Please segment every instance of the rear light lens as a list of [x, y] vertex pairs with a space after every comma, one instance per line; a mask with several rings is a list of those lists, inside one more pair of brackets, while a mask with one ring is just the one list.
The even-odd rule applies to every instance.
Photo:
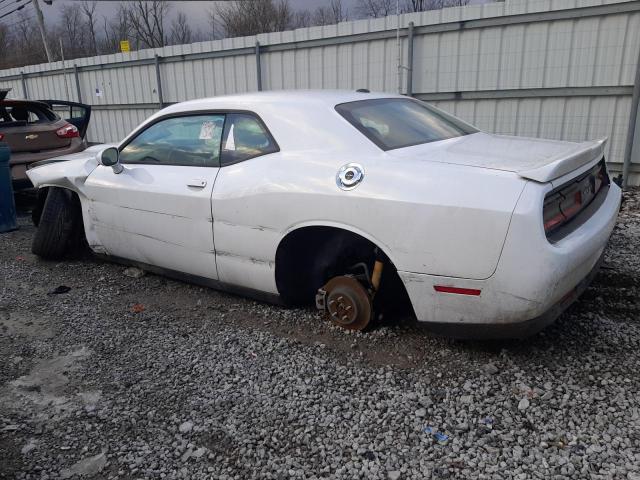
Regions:
[[562, 192], [552, 196], [550, 200], [545, 203], [544, 212], [544, 231], [548, 233], [574, 216], [582, 209], [582, 192], [573, 188], [570, 191]]
[[1, 142], [4, 138], [4, 134], [0, 133], [0, 140]]
[[543, 213], [544, 230], [547, 235], [576, 216], [579, 213], [592, 201], [604, 185], [608, 184], [608, 178], [604, 161], [579, 178], [563, 187], [559, 190], [545, 198]]
[[565, 220], [565, 218], [560, 209], [560, 200], [559, 195], [555, 195], [545, 202], [544, 209], [544, 228], [546, 233], [550, 232], [555, 228], [561, 225]]
[[67, 124], [61, 128], [56, 131], [56, 135], [61, 138], [73, 138], [78, 137], [80, 136], [79, 131], [75, 126], [71, 124]]

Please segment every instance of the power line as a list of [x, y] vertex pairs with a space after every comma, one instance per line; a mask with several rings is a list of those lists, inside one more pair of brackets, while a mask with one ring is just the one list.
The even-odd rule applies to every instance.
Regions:
[[[25, 7], [29, 2], [30, 4], [30, 0], [16, 0], [15, 4], [16, 3], [18, 3], [21, 1], [24, 3], [13, 10], [10, 12], [14, 12], [20, 10]], [[0, 8], [1, 11], [4, 7], [6, 13], [6, 8], [11, 8], [16, 6], [14, 5], [8, 4]], [[1, 15], [0, 18], [4, 18]]]
[[[0, 9], [10, 8], [14, 6], [15, 3], [19, 3], [25, 0], [0, 0]], [[9, 1], [4, 5], [1, 4], [3, 3]]]
[[21, 19], [13, 23], [7, 25], [11, 28], [31, 21], [32, 21], [35, 19], [35, 15], [31, 15], [31, 16], [21, 18]]

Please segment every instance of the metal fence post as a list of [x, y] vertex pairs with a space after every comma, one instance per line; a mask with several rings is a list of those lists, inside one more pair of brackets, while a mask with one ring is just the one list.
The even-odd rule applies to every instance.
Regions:
[[623, 180], [623, 188], [628, 187], [629, 176], [631, 164], [634, 158], [640, 163], [640, 85], [640, 49], [638, 55], [631, 107], [628, 130], [625, 147], [624, 160], [622, 172]]
[[158, 97], [158, 101], [160, 108], [164, 108], [164, 104], [162, 87], [160, 67], [160, 58], [156, 53], [155, 58], [155, 66], [157, 86]]
[[28, 99], [28, 93], [26, 81], [26, 76], [24, 72], [22, 70], [20, 73], [22, 86], [24, 99]]
[[255, 46], [256, 67], [257, 85], [257, 89], [258, 91], [262, 91], [262, 81], [261, 68], [260, 49], [260, 45], [258, 41], [256, 41]]
[[414, 53], [413, 55], [414, 47], [414, 22], [409, 22], [408, 29], [408, 35], [407, 39], [408, 45], [407, 77], [406, 84], [406, 96], [413, 96], [413, 77]]
[[77, 64], [74, 64], [74, 73], [76, 88], [77, 98], [79, 103], [82, 103], [82, 97], [80, 84], [79, 75], [79, 70]]

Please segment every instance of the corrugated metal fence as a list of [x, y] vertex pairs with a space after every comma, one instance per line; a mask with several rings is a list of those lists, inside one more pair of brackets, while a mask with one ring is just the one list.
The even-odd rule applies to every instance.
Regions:
[[[429, 101], [490, 132], [579, 141], [609, 136], [607, 157], [614, 171], [620, 171], [625, 154], [632, 159], [631, 170], [636, 184], [640, 176], [640, 131], [635, 137], [635, 146], [631, 148], [629, 130], [635, 79], [640, 51], [640, 1], [550, 0], [508, 0], [503, 3], [466, 6], [399, 16], [399, 50], [396, 39], [398, 17], [345, 22], [340, 24], [127, 53], [78, 59], [63, 66], [61, 62], [0, 71], [0, 87], [13, 87], [14, 96], [78, 100], [94, 105], [94, 116], [89, 132], [90, 141], [115, 142], [162, 105], [189, 99], [264, 89], [339, 88], [367, 88], [378, 91], [401, 91]], [[398, 50], [403, 67], [398, 69]], [[640, 118], [635, 129], [640, 130]]]

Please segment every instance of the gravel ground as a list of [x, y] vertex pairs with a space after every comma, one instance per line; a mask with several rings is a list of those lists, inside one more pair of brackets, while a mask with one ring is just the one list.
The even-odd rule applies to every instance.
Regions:
[[[279, 308], [149, 274], [137, 279], [125, 275], [125, 267], [85, 257], [59, 263], [40, 261], [29, 252], [34, 229], [23, 215], [19, 231], [0, 235], [0, 478], [122, 478], [252, 479], [265, 478], [423, 479], [428, 478], [595, 478], [640, 479], [640, 316], [640, 191], [629, 192], [600, 274], [579, 302], [546, 331], [527, 341], [491, 342], [458, 342], [437, 338], [408, 321], [399, 321], [366, 334], [349, 334], [327, 325], [312, 311]], [[71, 288], [67, 293], [47, 294], [62, 284]]]

